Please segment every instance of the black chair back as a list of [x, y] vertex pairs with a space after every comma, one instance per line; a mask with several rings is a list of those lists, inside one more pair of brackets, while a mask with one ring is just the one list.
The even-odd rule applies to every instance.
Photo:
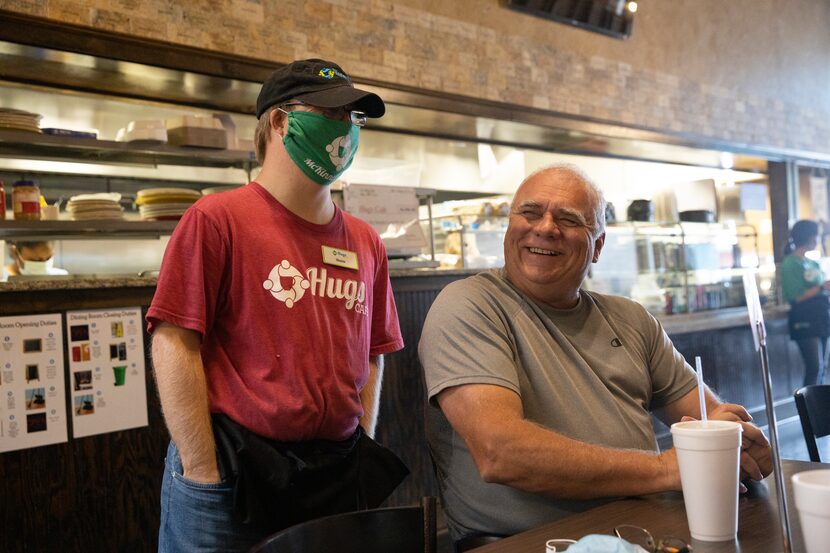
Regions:
[[808, 385], [794, 392], [794, 397], [811, 462], [821, 462], [816, 439], [830, 435], [830, 384]]
[[436, 521], [436, 498], [424, 497], [420, 506], [386, 508], [352, 512], [324, 517], [295, 525], [273, 535], [251, 549], [250, 553], [390, 553], [435, 553], [437, 546]]

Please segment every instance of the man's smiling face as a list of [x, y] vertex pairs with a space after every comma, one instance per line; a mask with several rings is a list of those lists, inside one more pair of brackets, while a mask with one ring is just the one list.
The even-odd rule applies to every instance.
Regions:
[[573, 308], [578, 298], [578, 290], [588, 271], [590, 264], [597, 261], [605, 238], [604, 233], [594, 238], [597, 199], [587, 184], [576, 174], [561, 167], [539, 173], [520, 187], [514, 199], [504, 243], [506, 276], [519, 289], [533, 298], [557, 308]]

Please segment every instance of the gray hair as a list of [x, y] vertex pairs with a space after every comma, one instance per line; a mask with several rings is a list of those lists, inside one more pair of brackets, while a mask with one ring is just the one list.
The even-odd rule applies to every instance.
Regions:
[[594, 221], [590, 228], [593, 238], [597, 238], [605, 231], [606, 223], [605, 211], [606, 209], [606, 201], [602, 191], [590, 177], [579, 167], [573, 164], [567, 163], [554, 163], [537, 169], [525, 178], [520, 185], [519, 188], [529, 181], [543, 173], [552, 172], [557, 172], [566, 173], [576, 178], [584, 184], [588, 191], [589, 195], [593, 196], [594, 210]]

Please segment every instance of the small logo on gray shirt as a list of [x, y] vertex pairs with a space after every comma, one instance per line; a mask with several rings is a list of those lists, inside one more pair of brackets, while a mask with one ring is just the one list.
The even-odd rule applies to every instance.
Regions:
[[611, 346], [614, 347], [618, 347], [622, 346], [622, 345], [621, 341], [617, 338], [615, 337], [611, 342]]

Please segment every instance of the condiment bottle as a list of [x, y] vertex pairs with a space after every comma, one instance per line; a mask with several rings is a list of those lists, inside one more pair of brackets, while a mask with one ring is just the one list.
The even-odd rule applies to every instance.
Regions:
[[13, 190], [12, 194], [13, 200], [13, 211], [15, 220], [40, 220], [41, 216], [40, 203], [40, 191], [38, 186], [35, 182], [27, 180], [20, 180], [13, 183]]
[[6, 201], [4, 185], [2, 180], [0, 180], [0, 220], [5, 220], [6, 216]]

